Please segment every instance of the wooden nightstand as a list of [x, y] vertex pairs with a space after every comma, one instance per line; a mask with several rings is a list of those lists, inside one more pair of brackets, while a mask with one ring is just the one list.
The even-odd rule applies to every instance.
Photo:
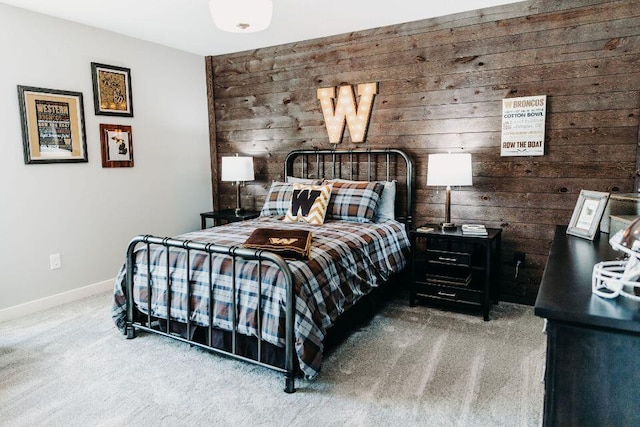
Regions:
[[436, 225], [425, 225], [434, 229], [430, 231], [418, 231], [414, 229], [410, 233], [412, 246], [412, 277], [410, 295], [410, 305], [415, 306], [417, 297], [429, 301], [471, 307], [477, 307], [482, 310], [484, 321], [489, 320], [489, 312], [492, 304], [498, 302], [500, 285], [501, 229], [487, 228], [487, 236], [464, 235], [459, 227], [452, 230], [442, 230]]
[[242, 221], [259, 217], [260, 213], [259, 211], [244, 210], [241, 214], [237, 215], [236, 216], [235, 209], [223, 209], [225, 210], [205, 212], [200, 214], [201, 218], [201, 228], [203, 229], [207, 228], [206, 225], [206, 221], [208, 218], [213, 220], [213, 226], [221, 225], [221, 221], [228, 223]]

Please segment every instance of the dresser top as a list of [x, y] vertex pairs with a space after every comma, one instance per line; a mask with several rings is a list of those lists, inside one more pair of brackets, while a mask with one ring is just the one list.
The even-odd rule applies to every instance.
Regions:
[[566, 226], [557, 226], [535, 305], [535, 314], [550, 320], [572, 322], [583, 326], [602, 327], [640, 333], [640, 303], [621, 296], [614, 299], [601, 298], [591, 292], [593, 267], [597, 262], [615, 259], [623, 254], [612, 249], [608, 241], [610, 234], [600, 233], [593, 241], [566, 234]]

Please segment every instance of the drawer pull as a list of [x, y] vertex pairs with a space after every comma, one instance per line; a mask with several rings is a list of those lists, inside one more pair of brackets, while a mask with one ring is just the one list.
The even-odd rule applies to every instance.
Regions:
[[455, 298], [456, 296], [456, 294], [454, 293], [449, 293], [441, 291], [438, 291], [437, 294], [439, 296], [451, 298]]
[[438, 259], [439, 261], [452, 262], [456, 262], [458, 261], [457, 258], [451, 258], [439, 256]]

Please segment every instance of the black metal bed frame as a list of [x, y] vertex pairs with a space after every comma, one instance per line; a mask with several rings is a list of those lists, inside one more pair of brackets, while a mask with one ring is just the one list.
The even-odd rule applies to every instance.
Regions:
[[[285, 260], [278, 255], [267, 251], [242, 248], [236, 245], [232, 247], [144, 235], [135, 237], [128, 246], [126, 260], [126, 334], [128, 339], [135, 338], [137, 329], [169, 337], [217, 353], [284, 373], [285, 379], [285, 393], [295, 393], [295, 378], [296, 372], [294, 338], [295, 305], [293, 276]], [[215, 254], [231, 257], [233, 273], [232, 284], [232, 294], [236, 295], [236, 259], [252, 260], [258, 262], [257, 344], [257, 361], [237, 353], [236, 340], [238, 322], [237, 317], [237, 301], [233, 298], [232, 309], [231, 352], [213, 346], [213, 295], [212, 258]], [[171, 248], [186, 251], [185, 271], [190, 278], [190, 259], [193, 252], [206, 253], [209, 265], [209, 315], [206, 342], [202, 343], [192, 340], [191, 307], [187, 303], [186, 339], [182, 336], [171, 333], [171, 269], [169, 260]], [[378, 156], [384, 156], [386, 160], [385, 181], [390, 181], [391, 157], [395, 157], [396, 169], [399, 157], [404, 160], [406, 177], [405, 188], [404, 215], [398, 218], [408, 226], [412, 225], [413, 197], [413, 164], [411, 159], [405, 152], [395, 149], [385, 150], [296, 150], [287, 155], [284, 168], [285, 176], [291, 176], [298, 158], [302, 159], [301, 168], [303, 177], [310, 177], [309, 170], [314, 161], [308, 158], [315, 156], [317, 178], [326, 178], [325, 158], [329, 157], [331, 161], [332, 178], [341, 178], [343, 166], [342, 158], [348, 156], [349, 179], [357, 179], [361, 174], [359, 168], [361, 156], [365, 156], [367, 160], [366, 181], [383, 180], [378, 177]], [[261, 313], [262, 299], [262, 262], [274, 263], [282, 273], [287, 288], [285, 319], [285, 359], [283, 368], [262, 361]], [[147, 252], [147, 292], [151, 295], [150, 251], [152, 244], [166, 247], [167, 268], [167, 319], [160, 319], [166, 326], [166, 333], [162, 328], [151, 314], [151, 297], [147, 298], [147, 306], [146, 323], [142, 320], [136, 321], [134, 313], [133, 282], [135, 259], [135, 249], [140, 244], [146, 245]], [[191, 290], [191, 281], [187, 279], [187, 300], [190, 301]], [[336, 171], [337, 164], [341, 167]]]

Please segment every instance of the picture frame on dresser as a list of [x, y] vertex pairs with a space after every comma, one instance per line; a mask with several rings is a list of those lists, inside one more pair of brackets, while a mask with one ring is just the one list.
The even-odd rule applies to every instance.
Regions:
[[600, 222], [607, 204], [610, 193], [587, 190], [581, 190], [566, 232], [568, 234], [587, 239], [593, 240], [599, 229]]

